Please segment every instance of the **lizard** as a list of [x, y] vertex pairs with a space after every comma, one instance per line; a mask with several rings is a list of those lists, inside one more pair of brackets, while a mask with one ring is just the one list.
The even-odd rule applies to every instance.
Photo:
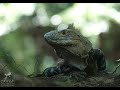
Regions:
[[58, 57], [63, 59], [63, 62], [62, 62], [58, 64], [54, 67], [50, 67], [46, 68], [43, 72], [43, 75], [48, 77], [63, 73], [67, 73], [73, 71], [83, 71], [88, 75], [86, 76], [92, 75], [99, 72], [106, 72], [106, 63], [105, 56], [102, 50], [98, 49], [94, 49], [91, 42], [89, 41], [87, 37], [83, 36], [73, 25], [74, 24], [69, 24], [67, 29], [59, 30], [53, 30], [49, 32], [47, 32], [44, 36], [46, 42], [54, 48], [56, 53]]

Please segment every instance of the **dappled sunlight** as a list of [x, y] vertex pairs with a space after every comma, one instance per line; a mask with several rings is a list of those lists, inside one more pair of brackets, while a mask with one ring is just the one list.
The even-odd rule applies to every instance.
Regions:
[[16, 23], [16, 22], [19, 18], [21, 15], [29, 15], [33, 14], [33, 12], [35, 8], [35, 4], [31, 3], [12, 3], [8, 4], [1, 4], [0, 7], [1, 8], [0, 11], [0, 24], [4, 24], [0, 27], [0, 35], [2, 35], [6, 33], [7, 33], [8, 29], [7, 27], [10, 27], [10, 25]]
[[35, 9], [35, 4], [33, 3], [11, 3], [10, 6], [11, 4], [10, 8], [11, 6], [11, 10], [14, 10], [14, 12], [18, 12], [20, 14], [28, 15], [28, 16], [33, 14], [33, 13]]
[[0, 26], [0, 36], [4, 34], [8, 31], [7, 28], [7, 26], [1, 25]]
[[[108, 24], [106, 19], [106, 22], [105, 19], [102, 19], [101, 16], [105, 16], [108, 17], [106, 16], [110, 17], [111, 16], [109, 12], [109, 15], [107, 12], [112, 10], [112, 7], [111, 7], [107, 8], [109, 7], [105, 4], [103, 4], [97, 3], [99, 4], [93, 3], [89, 3], [91, 4], [86, 3], [82, 4], [84, 3], [79, 4], [81, 3], [76, 3], [78, 4], [74, 4], [74, 6], [70, 8], [70, 9], [63, 12], [64, 14], [61, 13], [61, 14], [63, 17], [64, 22], [66, 20], [67, 22], [71, 22], [71, 21], [76, 24], [74, 25], [77, 26], [81, 29], [82, 33], [86, 36], [98, 35], [102, 32], [107, 32], [108, 28]], [[117, 14], [117, 15], [119, 14], [115, 13], [113, 14]], [[110, 5], [112, 6], [112, 4]]]
[[62, 19], [60, 15], [55, 15], [51, 17], [51, 23], [54, 25], [59, 25], [62, 21]]
[[105, 13], [108, 15], [113, 19], [119, 23], [120, 23], [120, 12], [119, 12], [113, 8], [111, 9], [107, 12]]
[[[39, 8], [36, 12], [37, 12], [37, 16], [33, 18], [33, 23], [38, 26], [40, 25], [44, 26], [48, 26], [49, 24], [49, 18], [45, 9], [43, 8], [45, 7], [43, 7]], [[41, 6], [42, 6], [42, 5], [41, 4]]]
[[84, 28], [83, 26], [83, 30], [81, 30], [84, 35], [89, 37], [90, 36], [94, 35], [98, 35], [102, 32], [107, 32], [108, 30], [108, 26], [107, 22], [102, 21], [100, 22], [94, 22], [88, 23]]
[[[39, 4], [40, 9], [37, 9], [37, 15], [38, 16], [34, 17], [32, 21], [34, 25], [39, 26], [37, 25], [47, 26], [51, 24], [56, 26], [62, 23], [70, 24], [68, 23], [75, 23], [75, 26], [80, 27], [78, 28], [83, 29], [82, 31], [83, 35], [85, 33], [86, 36], [97, 35], [101, 32], [103, 32], [107, 31], [106, 28], [108, 26], [106, 21], [100, 17], [103, 16], [109, 17], [115, 19], [118, 23], [120, 20], [119, 21], [120, 15], [120, 13], [113, 8], [111, 7], [115, 4], [111, 3], [113, 4], [92, 3], [76, 3], [71, 7], [62, 12], [57, 14], [50, 17], [48, 17], [48, 15], [44, 7], [44, 2], [43, 4]], [[0, 13], [1, 22], [9, 26], [13, 23], [14, 23], [18, 20], [21, 15], [32, 15], [34, 11], [37, 4], [33, 3], [10, 3], [12, 4], [4, 5], [6, 4], [1, 4], [0, 7], [1, 7], [0, 11], [1, 15]], [[0, 35], [4, 34], [3, 32], [7, 32], [7, 27], [1, 28], [2, 31], [0, 32], [3, 34], [0, 34]], [[101, 21], [106, 23], [102, 24], [101, 24]], [[100, 22], [100, 24], [98, 25], [94, 25], [97, 24]], [[93, 24], [90, 23], [94, 22], [93, 23]], [[91, 30], [90, 28], [91, 26]], [[3, 31], [2, 29], [3, 28]], [[5, 29], [6, 28], [6, 31]]]
[[57, 30], [61, 30], [69, 28], [68, 27], [68, 25], [66, 24], [60, 24], [57, 28]]

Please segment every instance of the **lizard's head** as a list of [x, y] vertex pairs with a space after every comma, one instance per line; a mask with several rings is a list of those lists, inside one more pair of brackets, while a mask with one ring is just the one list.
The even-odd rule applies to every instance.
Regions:
[[[92, 47], [92, 45], [90, 41], [85, 37], [81, 34], [80, 33], [80, 32], [73, 27], [74, 26], [70, 24], [68, 28], [63, 30], [54, 30], [49, 32], [44, 35], [45, 40], [51, 45], [54, 47], [62, 47], [72, 52], [73, 53], [75, 52], [73, 51], [78, 51], [78, 52], [76, 53], [81, 52], [78, 54], [82, 53], [90, 51], [90, 50]], [[75, 50], [70, 50], [70, 49], [74, 49]], [[81, 50], [79, 51], [78, 50]]]
[[72, 29], [65, 29], [63, 30], [56, 30], [49, 32], [44, 35], [45, 39], [49, 44], [54, 45], [65, 46], [69, 46], [77, 44], [77, 43], [80, 38], [79, 32], [71, 30]]

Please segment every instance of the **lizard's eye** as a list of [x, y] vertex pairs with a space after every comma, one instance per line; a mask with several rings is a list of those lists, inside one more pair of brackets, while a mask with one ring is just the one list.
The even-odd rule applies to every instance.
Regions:
[[61, 33], [64, 35], [67, 33], [64, 31]]
[[80, 35], [76, 35], [79, 37], [80, 37]]

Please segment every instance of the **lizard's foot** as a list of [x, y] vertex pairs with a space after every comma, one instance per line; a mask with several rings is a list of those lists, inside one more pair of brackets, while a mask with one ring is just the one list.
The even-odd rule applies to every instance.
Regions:
[[46, 68], [43, 72], [43, 75], [47, 77], [50, 77], [55, 75], [60, 74], [61, 71], [59, 67], [48, 67], [50, 68]]
[[79, 69], [70, 65], [57, 65], [56, 67], [52, 67], [46, 68], [43, 72], [43, 76], [49, 77], [60, 74], [67, 74], [73, 71], [81, 71]]
[[87, 75], [87, 73], [83, 71], [78, 71], [74, 72], [71, 72], [70, 74], [70, 78], [76, 80], [76, 81], [80, 81], [81, 79], [85, 79]]

